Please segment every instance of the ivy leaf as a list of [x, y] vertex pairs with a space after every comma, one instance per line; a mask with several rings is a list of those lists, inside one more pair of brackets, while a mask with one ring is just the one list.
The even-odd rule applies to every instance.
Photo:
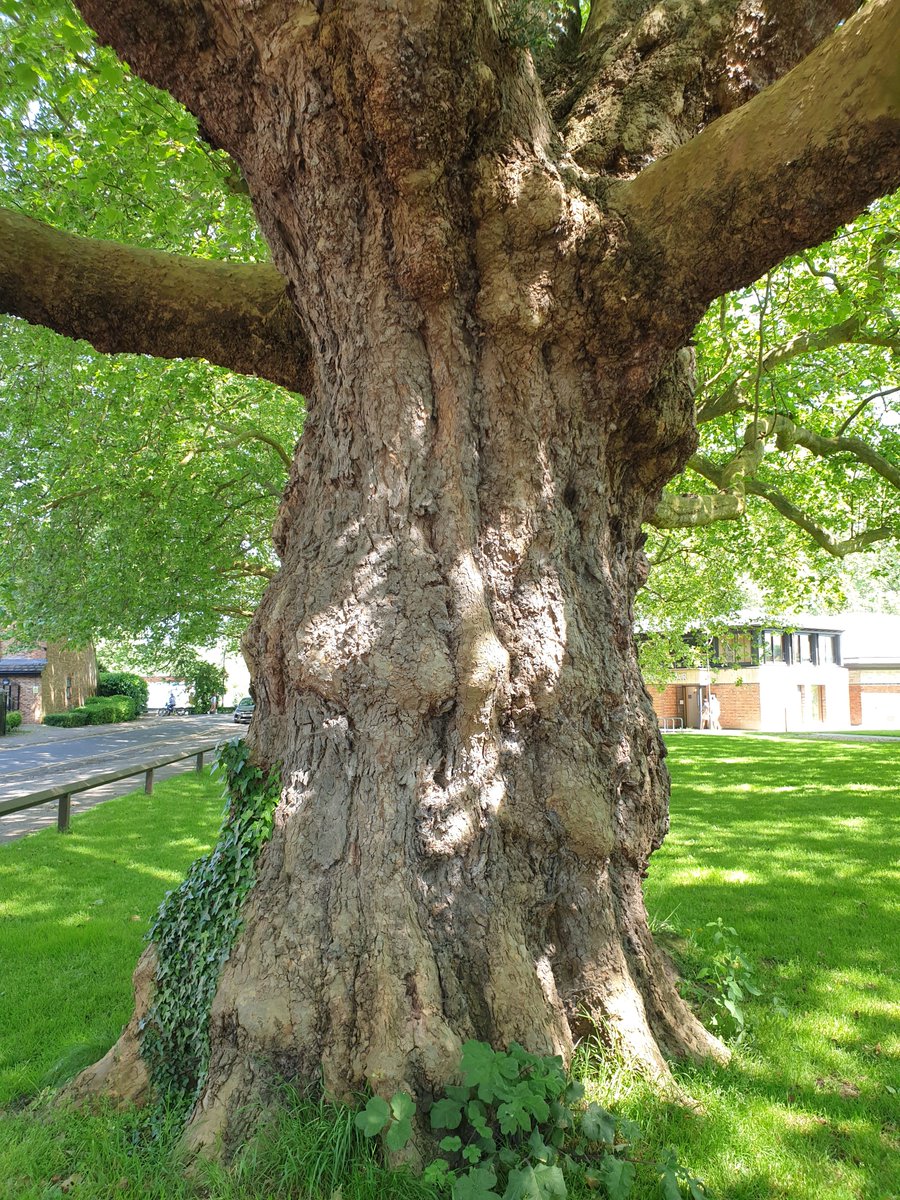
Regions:
[[388, 1103], [380, 1097], [374, 1095], [368, 1101], [364, 1109], [357, 1113], [353, 1123], [366, 1137], [374, 1137], [379, 1134], [391, 1118], [391, 1112]]
[[461, 1138], [455, 1135], [443, 1137], [439, 1143], [441, 1149], [448, 1152], [458, 1152], [462, 1146]]
[[468, 1162], [473, 1165], [480, 1161], [483, 1156], [483, 1151], [481, 1147], [477, 1145], [471, 1144], [465, 1147], [462, 1152], [462, 1157]]

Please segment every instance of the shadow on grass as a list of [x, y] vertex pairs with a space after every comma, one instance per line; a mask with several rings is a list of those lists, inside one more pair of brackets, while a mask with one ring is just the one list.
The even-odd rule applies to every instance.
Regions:
[[[756, 1200], [772, 1196], [889, 1197], [900, 1191], [896, 1015], [900, 994], [896, 973], [898, 752], [893, 745], [752, 740], [706, 737], [701, 745], [670, 739], [672, 832], [652, 863], [646, 889], [648, 908], [684, 931], [719, 919], [736, 928], [739, 948], [756, 965], [763, 996], [750, 1004], [752, 1036], [727, 1070], [686, 1072], [686, 1084], [703, 1102], [707, 1114], [692, 1117], [680, 1153], [730, 1198]], [[789, 1013], [779, 1017], [770, 1006], [775, 993]]]

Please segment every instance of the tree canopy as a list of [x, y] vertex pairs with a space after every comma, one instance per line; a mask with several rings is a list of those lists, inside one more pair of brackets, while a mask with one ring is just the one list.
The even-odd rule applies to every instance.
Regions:
[[[108, 356], [34, 326], [7, 319], [0, 349], [0, 468], [16, 484], [0, 497], [0, 515], [8, 532], [0, 552], [0, 624], [15, 624], [25, 636], [173, 639], [201, 644], [241, 632], [277, 564], [269, 533], [305, 413], [302, 396], [198, 361], [168, 363], [144, 356]], [[670, 485], [652, 521], [648, 551], [654, 570], [640, 612], [653, 627], [677, 631], [696, 618], [725, 616], [751, 601], [774, 610], [839, 599], [841, 578], [830, 561], [897, 538], [900, 527], [900, 383], [895, 360], [900, 337], [898, 200], [885, 199], [820, 248], [788, 261], [752, 286], [716, 301], [697, 329], [699, 446], [685, 473]], [[111, 51], [98, 47], [77, 13], [64, 0], [40, 0], [25, 14], [19, 4], [0, 6], [5, 102], [0, 113], [0, 205], [7, 207], [6, 239], [22, 237], [15, 213], [76, 233], [209, 259], [267, 259], [239, 168], [227, 154], [210, 149], [193, 120], [172, 98], [131, 75]], [[552, 36], [569, 36], [564, 5], [543, 24], [535, 8], [521, 30], [540, 52]]]

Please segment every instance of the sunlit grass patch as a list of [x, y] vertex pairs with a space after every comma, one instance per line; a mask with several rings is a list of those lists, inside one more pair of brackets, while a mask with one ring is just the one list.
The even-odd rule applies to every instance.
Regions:
[[30, 1095], [55, 1076], [58, 1064], [69, 1056], [80, 1067], [107, 1050], [130, 1015], [130, 976], [142, 948], [145, 931], [166, 890], [179, 884], [192, 860], [209, 848], [217, 831], [223, 807], [222, 787], [207, 774], [187, 773], [157, 785], [151, 797], [140, 791], [108, 802], [75, 817], [69, 835], [46, 829], [0, 848], [0, 1104]]

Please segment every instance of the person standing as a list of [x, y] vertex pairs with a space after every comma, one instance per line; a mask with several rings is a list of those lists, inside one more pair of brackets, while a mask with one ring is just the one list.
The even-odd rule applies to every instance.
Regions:
[[715, 694], [711, 694], [709, 700], [709, 727], [711, 731], [721, 731], [720, 717], [721, 709], [720, 702]]

